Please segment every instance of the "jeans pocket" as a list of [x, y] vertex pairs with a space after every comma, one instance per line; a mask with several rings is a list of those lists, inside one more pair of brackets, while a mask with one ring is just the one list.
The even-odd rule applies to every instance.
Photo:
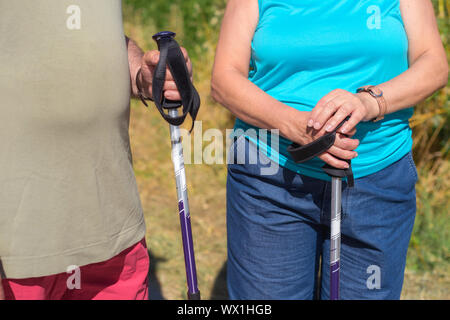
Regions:
[[411, 150], [406, 156], [408, 161], [410, 172], [413, 176], [416, 183], [418, 180], [418, 173], [413, 157]]

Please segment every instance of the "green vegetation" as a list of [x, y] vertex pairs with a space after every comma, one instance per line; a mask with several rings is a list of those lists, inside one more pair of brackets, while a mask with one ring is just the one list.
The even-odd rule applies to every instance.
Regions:
[[[410, 270], [417, 272], [439, 272], [449, 268], [450, 260], [449, 214], [450, 210], [450, 125], [450, 91], [448, 86], [419, 105], [411, 122], [414, 132], [414, 154], [419, 174], [419, 181], [417, 185], [417, 218], [410, 246], [407, 265]], [[434, 0], [434, 4], [442, 40], [445, 46], [448, 58], [450, 56], [450, 0]]]
[[208, 45], [214, 43], [218, 36], [218, 32], [220, 27], [220, 20], [223, 14], [226, 3], [226, 0], [174, 0], [170, 1], [124, 0], [125, 7], [141, 17], [142, 21], [152, 24], [158, 30], [171, 30], [178, 34], [177, 39], [189, 50], [190, 54], [194, 59], [198, 59], [201, 54], [205, 54], [208, 50]]
[[[418, 106], [411, 122], [414, 133], [414, 155], [420, 177], [417, 186], [417, 217], [409, 252], [403, 299], [449, 299], [450, 278], [446, 273], [450, 265], [449, 213], [450, 209], [450, 121], [450, 91], [448, 86]], [[168, 128], [155, 109], [146, 110], [138, 101], [132, 103], [131, 135], [135, 169], [149, 231], [147, 237], [162, 294], [166, 299], [179, 299], [185, 297], [185, 283], [184, 266], [177, 213], [175, 187], [170, 159], [170, 145]], [[195, 69], [195, 81], [203, 102], [198, 119], [203, 121], [203, 130], [210, 128], [231, 129], [233, 118], [228, 112], [209, 98], [210, 76], [220, 24], [226, 0], [124, 0], [125, 32], [146, 49], [156, 48], [150, 36], [157, 31], [170, 30], [177, 32], [177, 40], [189, 50]], [[223, 266], [226, 260], [225, 185], [226, 179], [226, 169], [224, 165], [188, 165], [187, 170], [200, 287], [204, 298], [225, 298]], [[433, 0], [443, 41], [450, 58], [450, 0]]]

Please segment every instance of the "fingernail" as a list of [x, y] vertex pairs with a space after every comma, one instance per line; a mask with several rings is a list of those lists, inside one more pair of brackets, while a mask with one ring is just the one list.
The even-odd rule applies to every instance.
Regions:
[[344, 167], [347, 169], [349, 168], [349, 164], [347, 162]]
[[314, 123], [315, 122], [311, 119], [309, 120], [307, 125], [309, 126], [307, 127], [313, 127]]
[[341, 131], [342, 133], [346, 133], [347, 131], [346, 127], [344, 127], [346, 126], [342, 127]]
[[332, 132], [332, 125], [328, 125], [326, 128], [326, 131], [330, 132], [331, 130]]
[[319, 128], [320, 130], [321, 126], [319, 122], [317, 122], [314, 124], [314, 128], [318, 130]]

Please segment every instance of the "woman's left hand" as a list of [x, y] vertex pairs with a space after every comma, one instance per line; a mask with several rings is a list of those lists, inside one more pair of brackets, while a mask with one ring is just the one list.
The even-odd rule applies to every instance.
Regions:
[[350, 116], [350, 119], [337, 131], [343, 134], [346, 134], [354, 129], [359, 122], [364, 121], [369, 121], [377, 117], [379, 112], [379, 107], [377, 101], [370, 94], [363, 92], [355, 94], [349, 92], [341, 89], [336, 89], [324, 96], [317, 104], [310, 114], [310, 118], [308, 122], [308, 127], [314, 128], [316, 130], [320, 130], [324, 127], [327, 132], [333, 131], [346, 117]]

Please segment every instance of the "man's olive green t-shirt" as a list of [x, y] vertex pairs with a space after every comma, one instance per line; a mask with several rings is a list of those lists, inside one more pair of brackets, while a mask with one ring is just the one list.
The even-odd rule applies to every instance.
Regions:
[[6, 278], [29, 278], [66, 272], [69, 266], [81, 266], [107, 260], [145, 237], [145, 225], [132, 164], [128, 130], [129, 126], [130, 78], [126, 45], [122, 22], [121, 0], [0, 0], [0, 268]]

